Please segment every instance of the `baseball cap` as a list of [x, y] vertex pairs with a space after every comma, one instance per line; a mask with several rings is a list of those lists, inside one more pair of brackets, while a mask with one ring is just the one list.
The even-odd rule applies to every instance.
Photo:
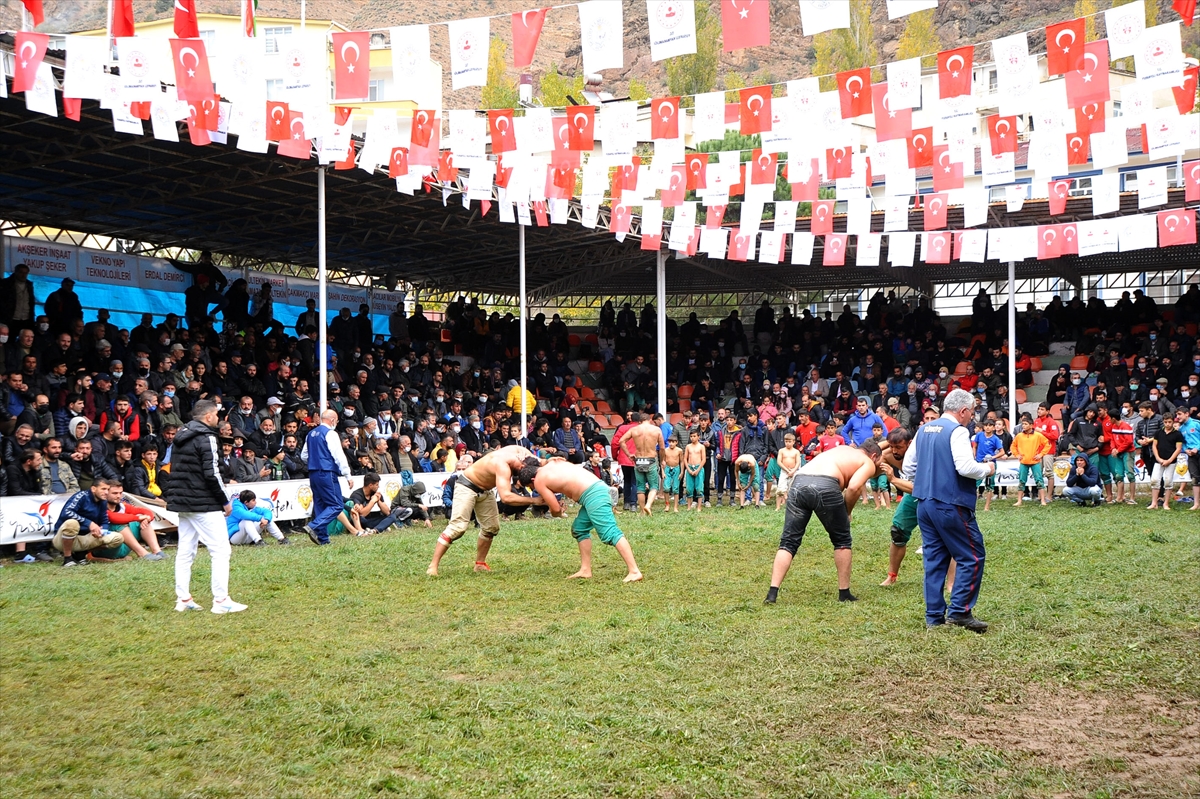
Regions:
[[284, 405], [283, 401], [276, 397], [269, 397], [265, 403], [269, 406], [282, 406]]

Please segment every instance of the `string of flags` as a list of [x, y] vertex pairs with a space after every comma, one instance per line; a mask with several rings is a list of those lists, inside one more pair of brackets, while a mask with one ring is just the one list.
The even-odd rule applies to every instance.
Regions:
[[[1025, 199], [1025, 187], [1013, 185], [1019, 163], [1047, 188], [1051, 214], [1062, 214], [1072, 165], [1107, 171], [1128, 164], [1131, 133], [1151, 162], [1179, 158], [1200, 140], [1195, 103], [1199, 68], [1183, 59], [1179, 24], [1193, 24], [1195, 0], [1173, 2], [1180, 19], [1147, 28], [1144, 0], [1104, 11], [1106, 38], [1088, 42], [1084, 17], [1046, 26], [1044, 56], [1029, 52], [1028, 30], [990, 42], [996, 77], [994, 92], [977, 79], [974, 44], [936, 53], [937, 71], [923, 87], [920, 57], [879, 65], [886, 79], [874, 84], [871, 67], [742, 89], [732, 104], [721, 90], [689, 96], [657, 97], [641, 107], [631, 100], [552, 108], [373, 110], [361, 143], [351, 136], [353, 105], [369, 96], [372, 31], [299, 31], [269, 57], [253, 26], [255, 0], [239, 0], [243, 19], [237, 36], [200, 39], [194, 0], [176, 0], [173, 40], [135, 36], [132, 0], [114, 0], [108, 37], [66, 35], [62, 113], [78, 121], [81, 99], [98, 100], [119, 132], [142, 136], [147, 120], [156, 138], [178, 142], [181, 120], [193, 145], [227, 144], [233, 134], [239, 149], [306, 160], [314, 156], [338, 169], [386, 170], [402, 193], [434, 190], [480, 203], [485, 215], [496, 202], [502, 222], [565, 224], [570, 201], [579, 200], [582, 225], [596, 227], [601, 203], [610, 204], [609, 230], [622, 239], [640, 213], [641, 247], [689, 253], [778, 264], [791, 241], [792, 263], [810, 263], [816, 236], [823, 236], [823, 263], [839, 265], [853, 237], [858, 265], [877, 265], [885, 240], [892, 265], [910, 265], [919, 234], [906, 230], [919, 179], [931, 181], [933, 193], [924, 195], [920, 258], [931, 264], [977, 255], [981, 233], [988, 253], [1012, 251], [1040, 258], [1094, 251], [1064, 227], [945, 232], [945, 208], [962, 205], [967, 229], [985, 223], [990, 187], [1006, 187], [1010, 211]], [[590, 72], [624, 67], [622, 3], [587, 1], [511, 14], [514, 68], [530, 65], [549, 12], [577, 10], [584, 70]], [[57, 117], [56, 83], [45, 58], [51, 35], [22, 30], [14, 35], [13, 93], [24, 93], [28, 110]], [[1145, 215], [1149, 222], [1103, 220], [1106, 232], [1088, 231], [1104, 252], [1140, 247], [1153, 232], [1152, 247], [1195, 242], [1195, 210]], [[485, 85], [492, 16], [446, 21], [453, 89]], [[690, 0], [646, 0], [651, 56], [655, 61], [696, 52], [695, 8]], [[434, 80], [429, 24], [388, 28], [394, 75], [415, 86]], [[726, 52], [771, 44], [767, 2], [721, 0], [722, 41]], [[804, 35], [850, 27], [850, 3], [799, 0]], [[744, 164], [741, 151], [689, 153], [683, 144], [722, 139], [730, 126], [761, 141]], [[1139, 209], [1166, 204], [1166, 166], [1139, 171]], [[1093, 216], [1119, 210], [1119, 174], [1092, 176]], [[1110, 78], [1110, 61], [1132, 56], [1137, 80], [1122, 86], [1117, 114]], [[937, 7], [937, 0], [885, 0], [890, 19]], [[818, 192], [831, 185], [846, 208], [847, 232], [832, 231], [833, 203]], [[1200, 161], [1184, 170], [1187, 203], [1200, 200]], [[812, 202], [810, 230], [796, 230], [796, 207]], [[738, 227], [722, 225], [726, 207], [743, 197]], [[22, 0], [35, 26], [44, 18], [41, 0]], [[884, 208], [885, 233], [870, 233], [870, 212]], [[773, 204], [773, 230], [761, 230], [766, 204]], [[1155, 93], [1167, 89], [1174, 103], [1158, 108]], [[835, 77], [835, 90], [821, 92], [820, 77]], [[775, 200], [781, 176], [791, 199]], [[267, 97], [267, 79], [275, 80], [279, 99]], [[697, 204], [705, 206], [703, 225], [696, 225]], [[119, 72], [110, 71], [113, 39]], [[982, 189], [965, 181], [981, 175]]]

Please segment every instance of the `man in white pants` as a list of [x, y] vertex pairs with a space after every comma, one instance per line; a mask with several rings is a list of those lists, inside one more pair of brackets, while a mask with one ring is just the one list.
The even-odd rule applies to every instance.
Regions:
[[211, 401], [201, 400], [193, 407], [192, 420], [177, 433], [173, 446], [171, 475], [167, 491], [168, 510], [179, 513], [179, 541], [175, 567], [177, 611], [200, 610], [201, 606], [193, 600], [190, 591], [191, 568], [200, 542], [209, 550], [212, 563], [211, 582], [213, 597], [212, 613], [221, 614], [243, 611], [248, 606], [232, 601], [227, 588], [231, 548], [226, 527], [226, 516], [231, 510], [227, 492], [218, 468], [219, 452], [217, 437], [218, 407]]

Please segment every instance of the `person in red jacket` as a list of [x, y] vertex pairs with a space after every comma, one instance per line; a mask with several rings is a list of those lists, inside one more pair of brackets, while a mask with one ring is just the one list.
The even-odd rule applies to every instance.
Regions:
[[135, 441], [139, 439], [141, 433], [139, 415], [133, 411], [130, 401], [125, 396], [120, 396], [115, 400], [112, 412], [106, 411], [101, 415], [100, 429], [105, 430], [110, 420], [120, 424], [121, 430], [121, 438], [131, 441]]
[[626, 413], [626, 422], [615, 430], [612, 439], [612, 458], [616, 460], [621, 469], [623, 478], [622, 494], [624, 510], [630, 510], [636, 507], [636, 495], [634, 491], [634, 468], [632, 442], [628, 442], [625, 447], [617, 446], [624, 433], [636, 425], [631, 420], [632, 413]]
[[[1110, 455], [1110, 466], [1116, 485], [1116, 503], [1124, 502], [1130, 505], [1136, 505], [1136, 479], [1134, 431], [1134, 421], [1136, 417], [1131, 402], [1125, 401], [1122, 405], [1122, 414], [1120, 420], [1114, 420], [1110, 433], [1111, 437], [1112, 451]], [[1126, 482], [1129, 487], [1129, 496], [1125, 495]]]
[[818, 426], [815, 422], [811, 421], [809, 411], [802, 409], [798, 415], [798, 423], [795, 428], [795, 433], [797, 442], [796, 448], [800, 450], [802, 454], [802, 465], [806, 460], [804, 454], [813, 440], [817, 437], [820, 431]]
[[1054, 461], [1058, 448], [1058, 443], [1061, 433], [1059, 424], [1050, 413], [1047, 404], [1043, 402], [1038, 405], [1037, 416], [1034, 422], [1034, 429], [1043, 434], [1051, 444], [1050, 453], [1043, 458], [1042, 469], [1046, 482], [1048, 499], [1052, 501], [1054, 497]]
[[1099, 449], [1097, 453], [1099, 462], [1098, 469], [1105, 497], [1107, 503], [1113, 503], [1113, 485], [1115, 478], [1121, 475], [1113, 470], [1113, 435], [1114, 421], [1109, 414], [1107, 405], [1102, 402], [1098, 405], [1096, 424], [1098, 434]]

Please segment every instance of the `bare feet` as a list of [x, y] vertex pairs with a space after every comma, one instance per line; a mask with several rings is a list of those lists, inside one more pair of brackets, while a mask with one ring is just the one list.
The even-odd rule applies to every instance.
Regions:
[[437, 567], [430, 565], [426, 572], [427, 576], [435, 577], [439, 576]]
[[889, 587], [895, 585], [897, 581], [897, 577], [890, 575], [879, 585], [882, 587]]
[[581, 570], [577, 572], [568, 576], [566, 579], [590, 579], [592, 576], [590, 570], [588, 571]]
[[643, 574], [639, 571], [629, 573], [624, 579], [623, 582], [628, 583], [640, 581], [643, 579]]
[[648, 506], [643, 509], [644, 514], [648, 517], [652, 515], [652, 511], [649, 506]]
[[424, 522], [424, 526], [427, 528], [431, 528], [432, 524], [430, 520], [426, 519]]
[[492, 572], [491, 568], [488, 566], [486, 562], [476, 562], [474, 566], [474, 572]]
[[1023, 501], [1018, 501], [1014, 503], [1014, 507], [1021, 507], [1023, 503], [1021, 502]]

